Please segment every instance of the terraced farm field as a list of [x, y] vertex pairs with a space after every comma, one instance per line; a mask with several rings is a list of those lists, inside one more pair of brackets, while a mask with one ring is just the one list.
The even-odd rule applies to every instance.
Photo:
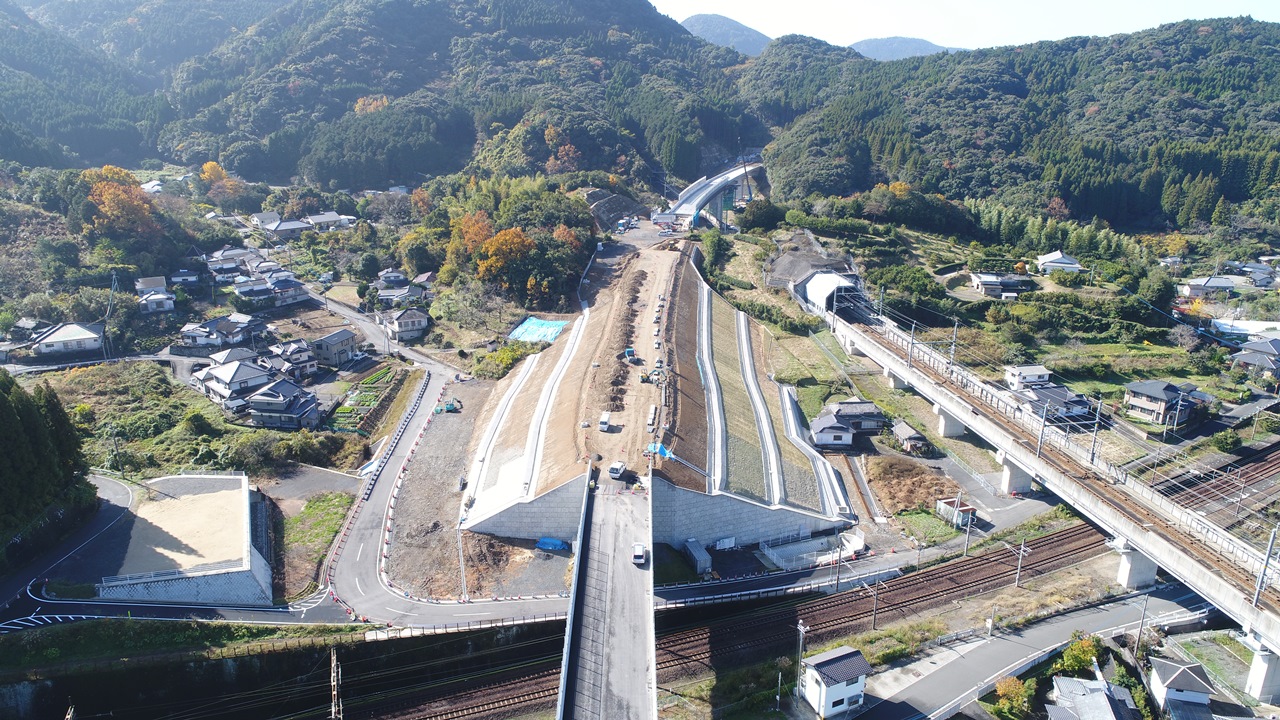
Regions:
[[713, 293], [711, 310], [713, 355], [714, 364], [721, 388], [728, 439], [727, 445], [728, 489], [733, 493], [770, 503], [766, 487], [759, 433], [756, 427], [754, 415], [742, 374], [736, 336], [736, 310], [718, 295]]
[[766, 358], [769, 346], [774, 340], [767, 329], [752, 322], [753, 348], [756, 359], [755, 368], [778, 443], [784, 478], [783, 483], [786, 504], [809, 510], [822, 511], [817, 481], [809, 458], [791, 442], [787, 435], [778, 387], [768, 375]]

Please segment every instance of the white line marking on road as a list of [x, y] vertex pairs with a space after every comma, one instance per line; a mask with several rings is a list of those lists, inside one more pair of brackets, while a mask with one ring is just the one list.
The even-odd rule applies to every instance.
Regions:
[[357, 563], [360, 560], [364, 546], [364, 543], [361, 543], [357, 553], [356, 559]]
[[358, 592], [359, 591], [360, 595], [364, 595], [365, 593], [361, 587], [358, 578], [356, 578], [355, 581]]
[[480, 616], [483, 616], [493, 614], [491, 613], [461, 613], [457, 614], [453, 615], [457, 617]]

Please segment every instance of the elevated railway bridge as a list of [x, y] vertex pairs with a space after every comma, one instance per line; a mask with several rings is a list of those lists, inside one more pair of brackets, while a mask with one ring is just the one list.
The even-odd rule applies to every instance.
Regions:
[[847, 353], [864, 355], [880, 366], [895, 388], [910, 387], [933, 404], [940, 436], [954, 437], [971, 430], [998, 450], [1004, 492], [1025, 491], [1036, 481], [1114, 536], [1113, 547], [1122, 554], [1119, 581], [1131, 589], [1151, 584], [1160, 566], [1241, 624], [1254, 657], [1245, 690], [1263, 702], [1280, 694], [1280, 594], [1271, 553], [1213, 523], [1203, 514], [1178, 504], [1121, 467], [1102, 458], [1087, 433], [1074, 434], [1018, 407], [1000, 389], [901, 327], [878, 314], [860, 293], [837, 294], [821, 312]]

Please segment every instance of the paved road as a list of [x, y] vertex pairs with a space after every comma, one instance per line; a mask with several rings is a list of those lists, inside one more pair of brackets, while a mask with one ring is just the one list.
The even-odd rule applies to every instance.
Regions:
[[[1015, 631], [997, 631], [993, 637], [941, 649], [918, 661], [868, 679], [867, 701], [871, 708], [860, 717], [876, 720], [908, 720], [927, 716], [932, 720], [949, 717], [964, 708], [990, 683], [1014, 671], [1022, 664], [1067, 641], [1075, 630], [1107, 636], [1114, 630], [1126, 629], [1133, 633], [1142, 619], [1144, 600], [1139, 596], [1058, 616]], [[1146, 627], [1160, 624], [1175, 616], [1196, 611], [1207, 605], [1202, 599], [1181, 585], [1171, 585], [1151, 593], [1146, 612]]]
[[574, 688], [570, 688], [573, 711], [566, 716], [579, 720], [598, 718], [656, 718], [654, 617], [652, 610], [652, 555], [639, 567], [632, 560], [632, 543], [641, 542], [648, 548], [651, 542], [650, 502], [647, 494], [614, 493], [611, 488], [595, 495], [584, 586], [579, 589], [579, 600], [583, 605], [573, 645], [577, 650]]
[[[400, 443], [393, 449], [379, 476], [371, 479], [374, 485], [350, 529], [345, 546], [334, 566], [332, 592], [357, 615], [376, 623], [415, 627], [460, 624], [561, 613], [567, 610], [567, 598], [513, 601], [482, 601], [466, 604], [454, 603], [440, 604], [409, 596], [405, 591], [388, 586], [380, 567], [385, 540], [385, 521], [398, 473], [435, 406], [435, 401], [446, 382], [454, 378], [457, 369], [442, 364], [414, 350], [393, 343], [389, 346], [429, 371], [430, 377], [419, 408], [407, 420], [407, 428]], [[387, 338], [381, 327], [360, 312], [331, 300], [328, 308], [352, 322], [378, 349], [388, 347]], [[433, 444], [449, 441], [435, 436], [427, 429], [418, 450], [431, 453]]]

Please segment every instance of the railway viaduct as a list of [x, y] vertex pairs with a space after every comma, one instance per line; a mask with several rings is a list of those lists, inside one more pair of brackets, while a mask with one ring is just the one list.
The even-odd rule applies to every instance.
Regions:
[[1132, 589], [1154, 583], [1157, 567], [1162, 567], [1242, 625], [1254, 656], [1246, 686], [1247, 692], [1265, 703], [1280, 693], [1280, 593], [1275, 588], [1266, 554], [1188, 509], [1176, 505], [1118, 467], [1100, 458], [1088, 442], [1082, 442], [1038, 417], [1027, 417], [1002, 398], [997, 388], [878, 314], [860, 296], [830, 299], [822, 314], [847, 353], [866, 356], [881, 367], [895, 389], [910, 387], [933, 404], [940, 436], [954, 437], [970, 430], [998, 449], [997, 458], [1003, 468], [1002, 491], [1026, 491], [1034, 480], [1114, 535], [1113, 547], [1122, 554], [1118, 581]]

